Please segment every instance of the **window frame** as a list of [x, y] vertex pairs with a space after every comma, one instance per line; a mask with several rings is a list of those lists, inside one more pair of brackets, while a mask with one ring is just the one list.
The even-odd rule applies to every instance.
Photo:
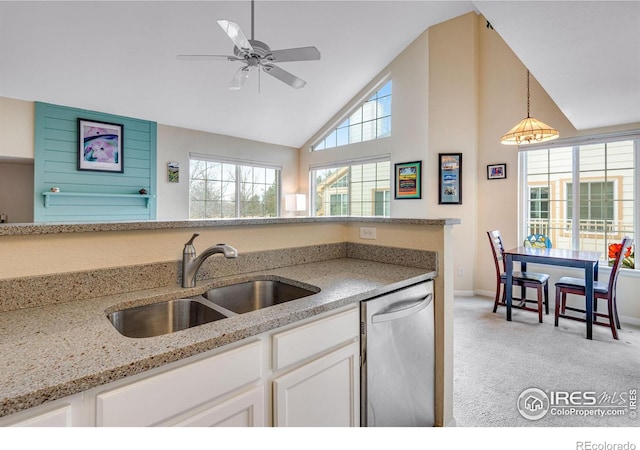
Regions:
[[[389, 137], [392, 135], [393, 83], [392, 78], [388, 75], [383, 78], [359, 100], [353, 103], [353, 106], [336, 121], [326, 128], [318, 138], [313, 141], [309, 147], [309, 151], [314, 152], [319, 152], [327, 150]], [[367, 103], [379, 99], [389, 98], [389, 110], [388, 114], [378, 116], [378, 102], [376, 102], [375, 118], [366, 120], [364, 118], [364, 108]], [[373, 127], [376, 132], [374, 137], [364, 139], [364, 130], [365, 124], [369, 124], [374, 123]], [[351, 128], [359, 125], [360, 133], [360, 140], [350, 142]], [[385, 119], [388, 121], [388, 133], [378, 136], [378, 120], [383, 124]], [[323, 146], [319, 148], [331, 135], [335, 135], [336, 144], [330, 147]], [[340, 130], [346, 130], [346, 138], [348, 142], [340, 144]], [[378, 97], [378, 93], [390, 83], [389, 94]], [[359, 112], [361, 117], [359, 122], [351, 124], [350, 118]]]
[[[194, 218], [192, 218], [191, 197], [191, 167], [192, 161], [202, 161], [211, 163], [235, 165], [235, 175], [234, 184], [235, 188], [234, 209], [234, 215], [232, 218], [238, 219], [282, 217], [281, 205], [282, 187], [282, 166], [271, 163], [223, 157], [213, 155], [194, 153], [189, 153], [189, 172], [188, 180], [189, 184], [188, 191], [189, 213], [189, 220], [214, 220], [227, 219], [232, 217]], [[275, 174], [276, 192], [275, 194], [276, 202], [275, 206], [276, 216], [241, 216], [242, 209], [240, 198], [241, 187], [243, 183], [241, 173], [243, 168], [249, 168], [275, 170]]]
[[[330, 193], [330, 196], [339, 194], [343, 195], [347, 195], [347, 212], [346, 216], [352, 216], [352, 207], [354, 203], [358, 203], [351, 198], [353, 185], [352, 178], [352, 168], [355, 166], [363, 166], [369, 164], [389, 163], [388, 178], [389, 185], [387, 190], [389, 199], [388, 208], [389, 215], [379, 216], [375, 215], [376, 206], [375, 193], [379, 191], [385, 191], [384, 187], [377, 186], [378, 180], [385, 181], [383, 178], [369, 181], [359, 181], [358, 184], [369, 183], [373, 181], [377, 184], [372, 190], [374, 199], [370, 202], [359, 202], [363, 206], [367, 203], [371, 203], [371, 210], [369, 215], [361, 214], [354, 217], [391, 217], [391, 191], [392, 171], [390, 155], [379, 155], [375, 157], [355, 159], [345, 161], [341, 161], [318, 165], [309, 166], [309, 183], [310, 215], [313, 217], [340, 217], [331, 215], [325, 216], [318, 216], [316, 213], [318, 207], [317, 200], [317, 182], [315, 173], [320, 170], [335, 169], [347, 169], [347, 173], [338, 179], [332, 185], [336, 183], [343, 178], [347, 178], [347, 182], [345, 186], [339, 186], [335, 193]], [[383, 212], [388, 211], [383, 205]]]
[[[640, 230], [640, 130], [631, 130], [626, 132], [602, 134], [565, 139], [557, 139], [550, 143], [535, 144], [518, 147], [519, 153], [519, 180], [518, 187], [519, 191], [518, 210], [518, 238], [520, 242], [528, 235], [527, 224], [530, 218], [529, 192], [526, 155], [528, 151], [543, 150], [552, 151], [556, 148], [571, 148], [573, 157], [571, 168], [571, 178], [558, 181], [564, 185], [562, 190], [566, 190], [567, 182], [579, 186], [581, 182], [580, 174], [579, 151], [581, 146], [597, 144], [611, 144], [622, 141], [632, 141], [634, 162], [633, 167], [634, 180], [633, 193], [633, 224], [634, 246], [635, 247]], [[572, 249], [580, 249], [580, 237], [585, 237], [598, 232], [579, 232], [579, 221], [571, 219], [571, 234], [572, 238], [571, 245]], [[603, 181], [614, 181], [614, 192], [619, 192], [621, 188], [620, 176], [612, 175], [608, 177], [593, 177]], [[614, 222], [619, 214], [618, 205], [614, 202]], [[602, 261], [607, 261], [607, 252], [603, 249], [600, 253]], [[579, 217], [579, 208], [574, 208], [573, 215]], [[603, 167], [602, 171], [607, 173], [618, 169], [608, 169]], [[573, 196], [579, 198], [579, 187]], [[616, 237], [621, 239], [624, 232], [620, 232]], [[566, 215], [566, 207], [562, 210]], [[640, 270], [639, 264], [635, 270]], [[552, 185], [549, 190], [554, 190]]]

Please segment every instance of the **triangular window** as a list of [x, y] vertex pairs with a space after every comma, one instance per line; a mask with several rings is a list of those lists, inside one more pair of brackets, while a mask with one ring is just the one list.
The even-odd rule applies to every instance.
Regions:
[[391, 112], [392, 82], [390, 79], [368, 99], [355, 110], [337, 127], [329, 131], [319, 142], [312, 146], [312, 151], [317, 151], [336, 147], [390, 136], [391, 132]]

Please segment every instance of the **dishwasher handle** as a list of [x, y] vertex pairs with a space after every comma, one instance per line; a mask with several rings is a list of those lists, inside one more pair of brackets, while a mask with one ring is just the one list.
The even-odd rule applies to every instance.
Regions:
[[424, 309], [431, 303], [433, 295], [434, 294], [430, 293], [419, 302], [408, 307], [390, 312], [377, 314], [373, 315], [371, 319], [372, 323], [377, 323], [391, 321], [401, 319], [417, 313]]

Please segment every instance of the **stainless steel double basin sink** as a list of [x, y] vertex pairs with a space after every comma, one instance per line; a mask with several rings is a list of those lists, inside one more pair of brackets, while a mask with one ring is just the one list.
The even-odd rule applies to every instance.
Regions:
[[312, 295], [321, 290], [317, 288], [306, 289], [283, 281], [267, 280], [254, 280], [211, 289], [198, 297], [176, 299], [124, 309], [109, 313], [107, 317], [113, 326], [124, 336], [134, 338], [152, 337], [179, 331], [237, 315], [246, 313]]

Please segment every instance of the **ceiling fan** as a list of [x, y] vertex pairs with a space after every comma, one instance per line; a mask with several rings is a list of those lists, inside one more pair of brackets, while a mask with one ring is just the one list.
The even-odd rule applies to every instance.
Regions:
[[217, 22], [234, 44], [233, 55], [178, 55], [177, 59], [194, 61], [217, 60], [239, 61], [244, 64], [236, 73], [228, 88], [232, 90], [238, 90], [244, 85], [249, 76], [251, 69], [255, 68], [264, 72], [292, 87], [298, 89], [307, 85], [305, 81], [273, 64], [286, 62], [319, 60], [321, 56], [317, 48], [313, 46], [275, 50], [271, 50], [267, 44], [254, 39], [254, 0], [251, 0], [251, 39], [247, 39], [237, 23], [226, 20], [218, 20]]

